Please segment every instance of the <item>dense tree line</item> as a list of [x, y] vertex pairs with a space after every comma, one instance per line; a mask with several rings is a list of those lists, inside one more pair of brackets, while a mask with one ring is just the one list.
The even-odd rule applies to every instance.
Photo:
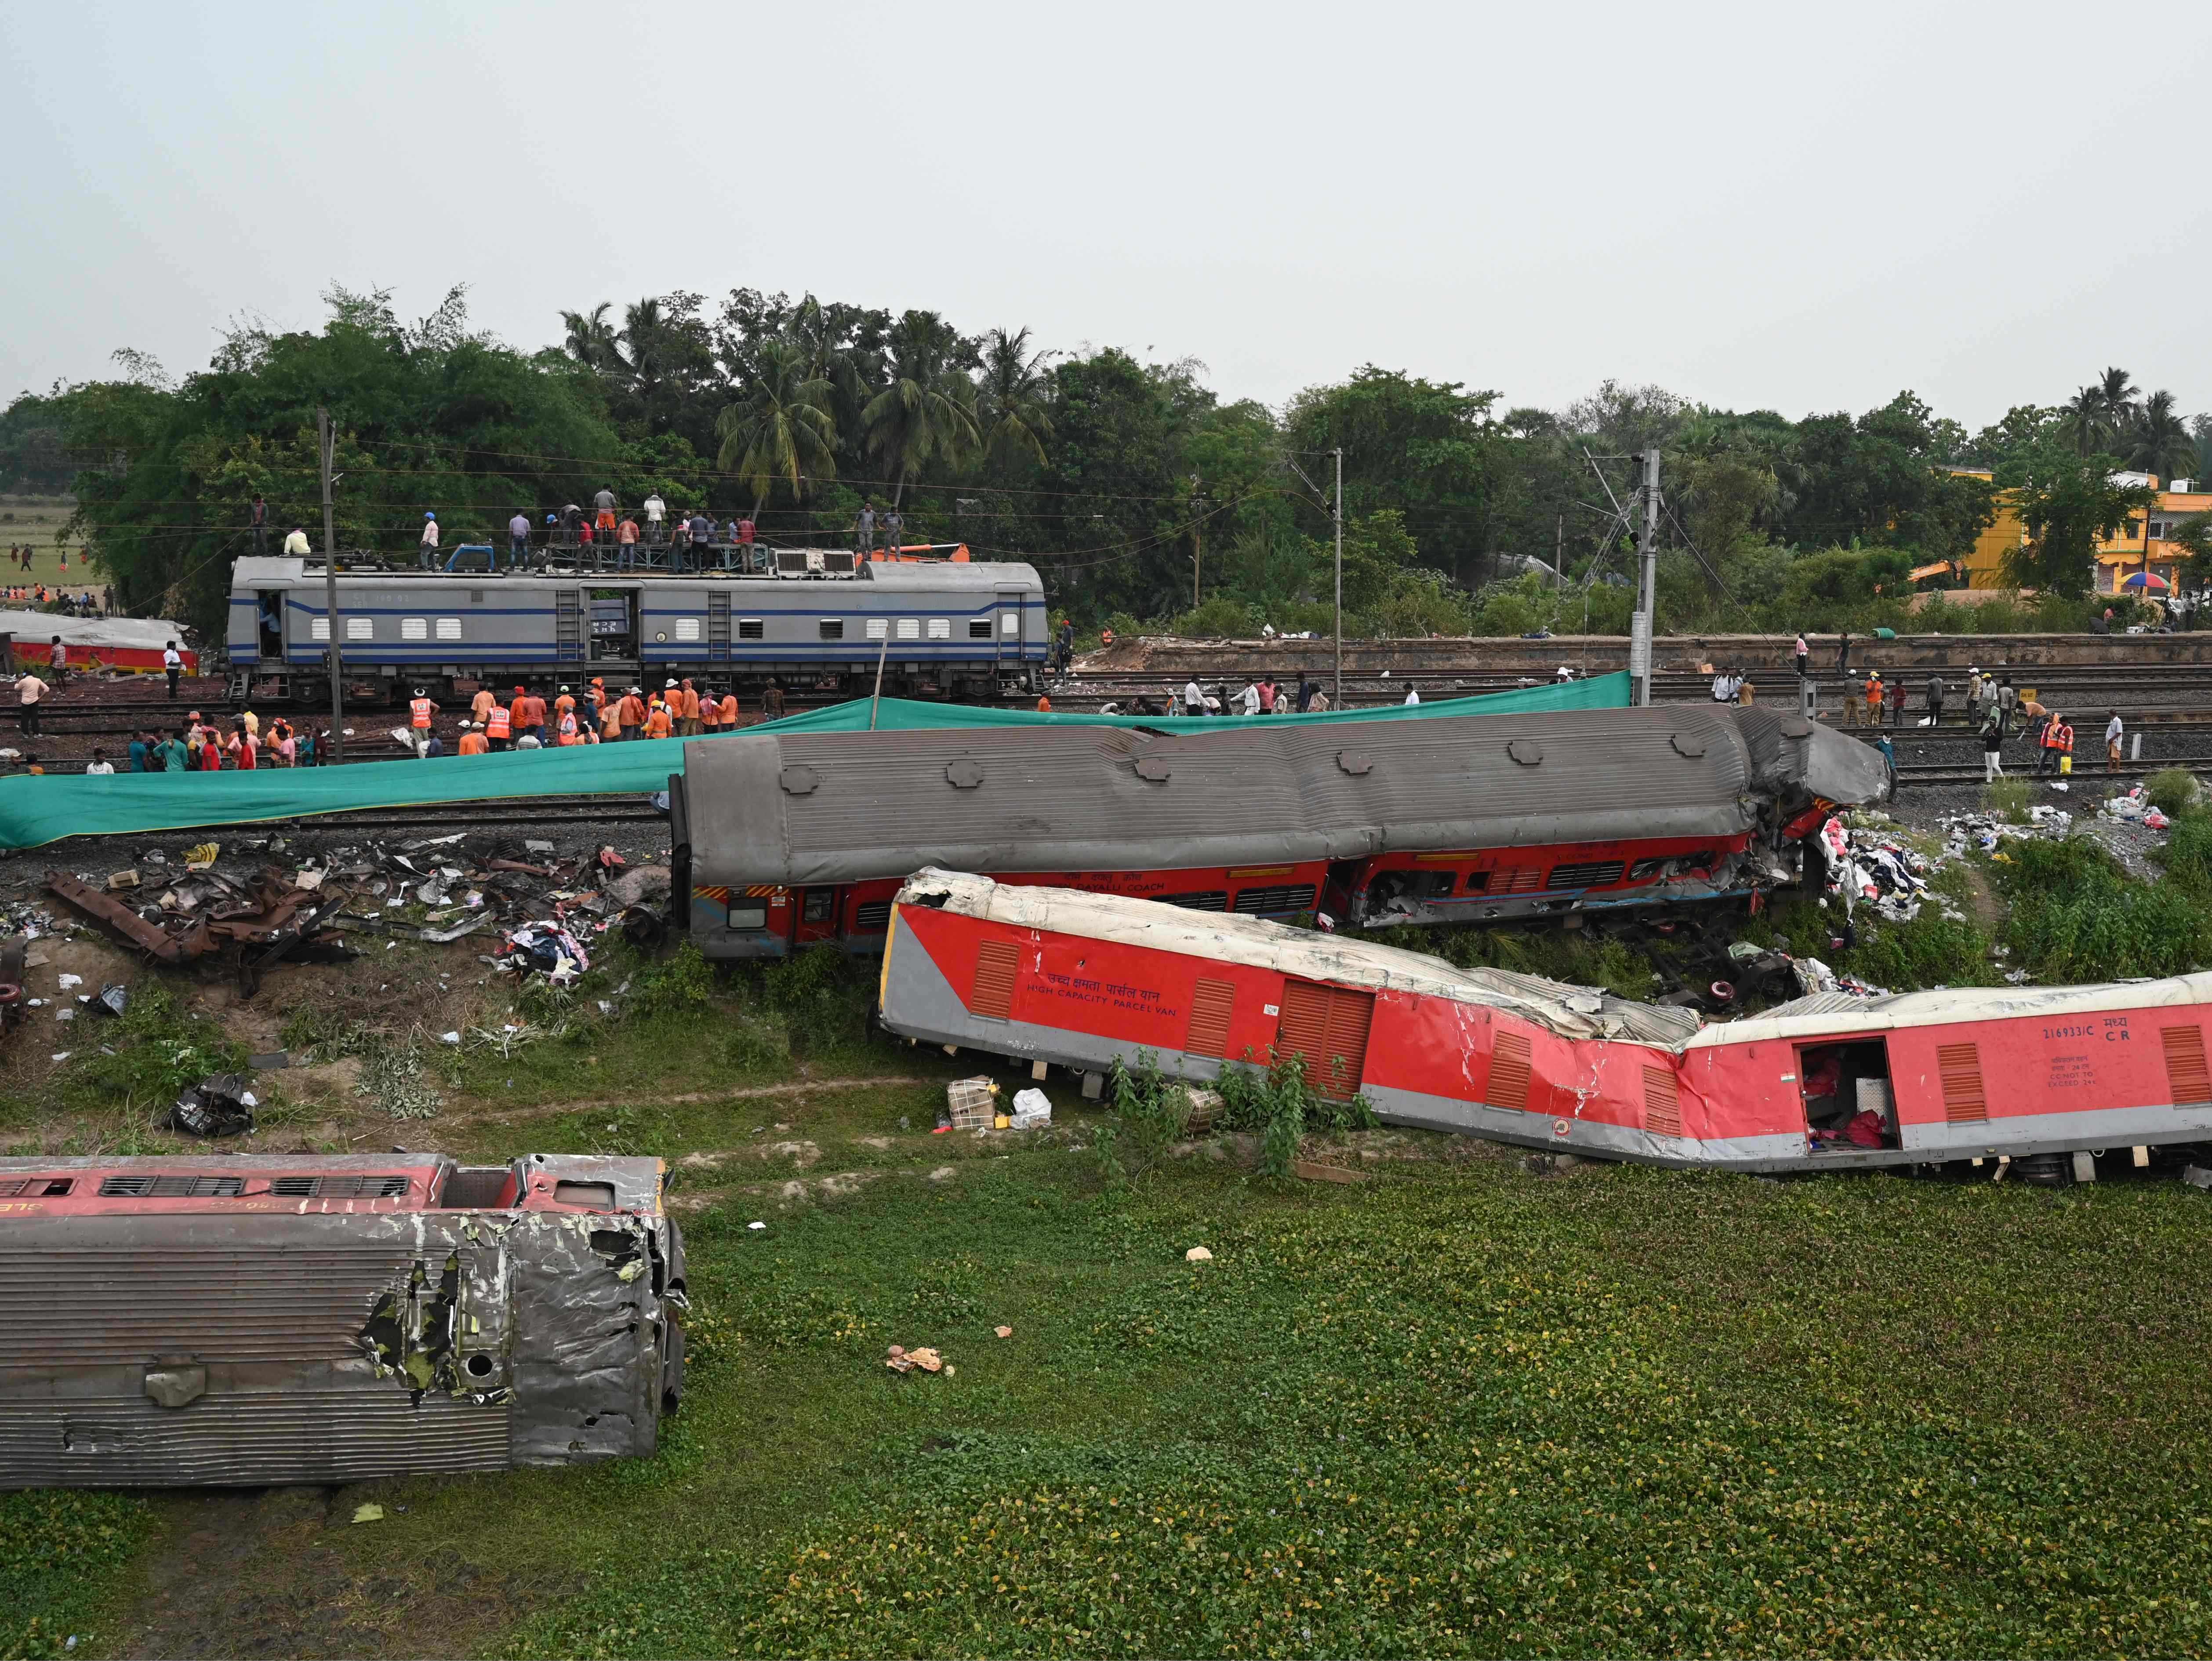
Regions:
[[2117, 368], [2057, 405], [2023, 405], [1973, 434], [1907, 392], [1866, 413], [1728, 412], [1613, 381], [1562, 411], [1501, 407], [1496, 393], [1373, 366], [1296, 395], [1283, 410], [1217, 397], [1198, 362], [1148, 363], [1120, 349], [1049, 351], [1018, 326], [967, 333], [933, 311], [891, 311], [736, 289], [718, 305], [688, 292], [562, 313], [561, 342], [525, 353], [471, 329], [459, 289], [428, 318], [404, 324], [385, 294], [333, 290], [319, 332], [233, 331], [208, 368], [178, 382], [129, 351], [110, 376], [18, 398], [0, 417], [0, 479], [17, 490], [75, 492], [76, 525], [131, 606], [213, 622], [257, 492], [278, 536], [296, 523], [321, 540], [313, 410], [327, 405], [339, 426], [338, 538], [344, 546], [405, 553], [434, 509], [447, 541], [492, 536], [519, 508], [537, 518], [609, 485], [629, 504], [656, 490], [673, 507], [753, 516], [770, 542], [845, 543], [864, 502], [901, 510], [908, 542], [965, 542], [978, 557], [1033, 561], [1055, 599], [1085, 625], [1168, 619], [1218, 633], [1328, 626], [1334, 451], [1342, 450], [1346, 607], [1360, 631], [1625, 629], [1633, 567], [1620, 514], [1633, 453], [1660, 447], [1666, 496], [1663, 627], [1821, 627], [1891, 614], [1916, 583], [1949, 586], [2003, 490], [2023, 507], [2032, 536], [2012, 575], [2064, 605], [2089, 588], [2094, 538], [2141, 510], [2147, 496], [2109, 482], [2115, 469], [2212, 473], [2212, 420], [2184, 421], [2167, 392], [2144, 395]]

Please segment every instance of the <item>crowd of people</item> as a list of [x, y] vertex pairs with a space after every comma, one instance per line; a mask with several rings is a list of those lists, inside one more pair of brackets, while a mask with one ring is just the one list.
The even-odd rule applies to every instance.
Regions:
[[[454, 752], [462, 756], [662, 738], [702, 736], [732, 730], [739, 724], [740, 703], [735, 692], [702, 689], [690, 678], [670, 679], [657, 691], [635, 684], [617, 693], [609, 691], [603, 677], [594, 677], [579, 695], [572, 685], [561, 684], [550, 702], [542, 692], [518, 684], [506, 697], [488, 688], [475, 692]], [[446, 753], [433, 728], [439, 707], [424, 688], [416, 688], [410, 704], [412, 745], [418, 757], [428, 758]], [[783, 712], [783, 693], [773, 680], [763, 692], [763, 714], [771, 720]]]

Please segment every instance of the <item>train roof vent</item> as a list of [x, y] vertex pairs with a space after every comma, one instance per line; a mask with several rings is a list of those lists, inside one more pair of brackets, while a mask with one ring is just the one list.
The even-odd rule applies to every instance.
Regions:
[[775, 554], [778, 575], [788, 576], [804, 576], [811, 569], [820, 568], [816, 563], [820, 557], [818, 551], [796, 549], [779, 549]]
[[410, 1177], [403, 1175], [344, 1176], [298, 1175], [272, 1178], [270, 1191], [273, 1196], [307, 1198], [404, 1198], [410, 1189]]
[[136, 1174], [111, 1176], [103, 1179], [99, 1191], [100, 1197], [150, 1197], [170, 1198], [231, 1197], [242, 1193], [244, 1178], [238, 1177]]
[[857, 555], [850, 551], [823, 551], [818, 557], [821, 562], [820, 569], [830, 575], [852, 575], [857, 569]]
[[67, 1177], [33, 1177], [0, 1179], [0, 1198], [42, 1197], [64, 1196], [70, 1192], [74, 1180]]

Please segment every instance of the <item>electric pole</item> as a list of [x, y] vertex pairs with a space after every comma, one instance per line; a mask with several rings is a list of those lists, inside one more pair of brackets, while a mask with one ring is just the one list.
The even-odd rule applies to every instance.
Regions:
[[326, 620], [328, 636], [326, 658], [331, 699], [331, 723], [329, 736], [331, 764], [343, 762], [343, 715], [342, 621], [339, 612], [336, 570], [333, 483], [334, 439], [326, 408], [318, 407], [318, 421], [325, 542]]
[[1345, 708], [1343, 690], [1342, 584], [1343, 518], [1342, 508], [1342, 449], [1334, 449], [1335, 487], [1332, 508], [1334, 538], [1334, 684], [1332, 696], [1334, 707], [1340, 709]]
[[1661, 453], [1656, 442], [1638, 459], [1642, 464], [1643, 524], [1639, 545], [1640, 566], [1638, 607], [1632, 619], [1630, 666], [1638, 707], [1652, 704], [1652, 666], [1656, 556], [1660, 506], [1659, 483]]
[[1202, 538], [1203, 519], [1200, 512], [1200, 479], [1199, 475], [1194, 474], [1191, 480], [1191, 504], [1194, 517], [1193, 522], [1194, 551], [1192, 555], [1194, 568], [1193, 605], [1194, 610], [1200, 605], [1200, 577], [1202, 560]]

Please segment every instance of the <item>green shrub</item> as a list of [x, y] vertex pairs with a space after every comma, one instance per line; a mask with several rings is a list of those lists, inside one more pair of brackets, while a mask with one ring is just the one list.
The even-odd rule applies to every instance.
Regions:
[[135, 987], [124, 1017], [109, 1025], [104, 1017], [80, 1012], [76, 1023], [81, 1028], [98, 1020], [110, 1037], [110, 1051], [84, 1055], [71, 1080], [72, 1092], [130, 1107], [172, 1104], [180, 1091], [211, 1074], [243, 1069], [248, 1062], [245, 1046], [227, 1039], [210, 1022], [179, 1017], [171, 989], [159, 981], [147, 979]]
[[692, 1018], [708, 1010], [716, 989], [714, 970], [695, 942], [687, 939], [666, 959], [643, 962], [630, 974], [630, 989], [625, 998], [624, 1013], [631, 1019], [653, 1020], [670, 1016]]
[[2018, 962], [2041, 981], [2056, 983], [2174, 975], [2212, 964], [2212, 915], [2185, 885], [2146, 885], [2130, 881], [2109, 854], [2090, 838], [2077, 837], [2059, 841], [2027, 840], [2006, 844], [2006, 861], [1994, 864], [1999, 885], [2013, 904], [2004, 935]]
[[2192, 774], [2185, 769], [2172, 768], [2160, 770], [2151, 775], [2143, 782], [2146, 798], [2170, 817], [2178, 818], [2197, 805], [2202, 794]]
[[1093, 1141], [1094, 1157], [1102, 1177], [1109, 1189], [1117, 1188], [1152, 1169], [1182, 1131], [1189, 1117], [1189, 1098], [1185, 1083], [1162, 1075], [1151, 1052], [1142, 1052], [1133, 1069], [1117, 1060], [1109, 1074], [1115, 1117], [1099, 1129]]
[[2167, 844], [2153, 855], [2164, 864], [2171, 879], [2190, 889], [2201, 897], [2212, 896], [2212, 815], [2191, 812], [2174, 818]]
[[1302, 1135], [1308, 1132], [1372, 1128], [1378, 1123], [1364, 1097], [1343, 1102], [1322, 1096], [1309, 1082], [1304, 1056], [1276, 1057], [1266, 1069], [1249, 1067], [1225, 1069], [1218, 1083], [1224, 1104], [1223, 1123], [1228, 1129], [1261, 1135], [1260, 1168], [1262, 1176], [1288, 1178]]
[[788, 1063], [791, 1047], [789, 1031], [779, 1024], [747, 1024], [734, 1026], [723, 1040], [723, 1057], [729, 1067], [738, 1074], [752, 1074], [779, 1071]]

